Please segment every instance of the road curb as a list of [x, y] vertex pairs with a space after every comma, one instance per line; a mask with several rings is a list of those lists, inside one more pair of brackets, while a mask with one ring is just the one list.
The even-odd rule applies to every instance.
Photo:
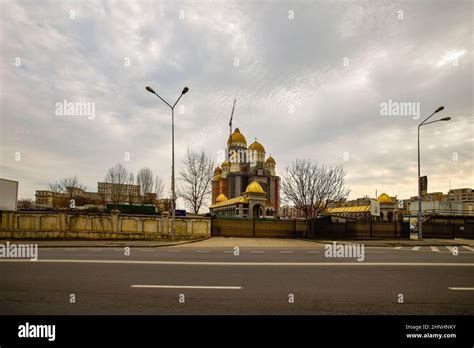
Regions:
[[[87, 245], [65, 244], [68, 242], [75, 242], [71, 240], [69, 241], [54, 241], [57, 242], [64, 242], [64, 245], [48, 245], [47, 243], [52, 241], [37, 240], [25, 239], [6, 239], [0, 240], [0, 244], [3, 241], [8, 241], [11, 243], [15, 242], [19, 242], [18, 244], [22, 242], [40, 242], [39, 247], [56, 248], [100, 248], [108, 248], [125, 247], [138, 248], [142, 247], [149, 248], [154, 248], [174, 246], [187, 244], [194, 243], [206, 240], [212, 237], [203, 238], [197, 239], [166, 243], [162, 244], [155, 244], [151, 240], [149, 244], [137, 245], [133, 245], [133, 243], [138, 241], [117, 241], [117, 244], [113, 244], [115, 245], [96, 243]], [[87, 242], [85, 241], [76, 241], [79, 242]]]
[[421, 242], [415, 241], [411, 242], [407, 241], [380, 242], [369, 240], [362, 240], [364, 239], [356, 240], [314, 240], [298, 238], [299, 240], [303, 240], [325, 245], [327, 244], [331, 244], [334, 242], [341, 244], [346, 244], [359, 243], [364, 244], [364, 242], [370, 242], [365, 244], [366, 246], [371, 247], [386, 247], [421, 246], [473, 246], [468, 243], [456, 242], [452, 241], [442, 242], [438, 241], [419, 243]]

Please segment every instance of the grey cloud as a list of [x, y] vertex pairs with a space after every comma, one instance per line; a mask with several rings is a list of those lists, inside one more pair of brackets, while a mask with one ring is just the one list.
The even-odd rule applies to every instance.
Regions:
[[[275, 158], [279, 173], [296, 157], [310, 158], [325, 163], [341, 163], [344, 151], [351, 155], [345, 163], [353, 196], [372, 193], [377, 190], [405, 197], [416, 194], [416, 121], [408, 117], [384, 117], [380, 115], [380, 103], [388, 100], [420, 102], [422, 117], [441, 104], [446, 106], [443, 116], [453, 116], [451, 123], [428, 126], [422, 130], [422, 167], [430, 176], [430, 185], [446, 191], [449, 186], [472, 186], [473, 129], [472, 124], [472, 4], [468, 1], [369, 2], [283, 1], [272, 2], [156, 1], [80, 1], [62, 2], [9, 1], [2, 4], [1, 77], [3, 84], [1, 106], [1, 176], [20, 180], [21, 197], [33, 197], [34, 191], [65, 175], [78, 174], [90, 189], [94, 189], [108, 167], [123, 160], [123, 152], [130, 152], [132, 160], [125, 164], [135, 171], [146, 164], [162, 176], [169, 187], [171, 124], [169, 108], [143, 89], [146, 84], [151, 86], [172, 103], [186, 84], [191, 90], [183, 99], [184, 113], [176, 113], [176, 147], [178, 164], [188, 146], [206, 150], [213, 158], [225, 147], [232, 101], [237, 98], [234, 126], [240, 127], [250, 143], [255, 136]], [[56, 117], [53, 105], [63, 100], [95, 102], [97, 116], [92, 120], [79, 117]], [[437, 64], [445, 52], [465, 50], [457, 66]], [[17, 150], [23, 154], [21, 163], [13, 161]], [[14, 65], [15, 57], [23, 59], [21, 68]], [[458, 152], [459, 161], [452, 160], [453, 152]], [[287, 18], [290, 10], [294, 11], [295, 19]], [[343, 58], [348, 58], [349, 66], [343, 66]], [[239, 58], [239, 67], [234, 66], [234, 58]], [[403, 11], [403, 20], [398, 20], [399, 11]], [[75, 19], [70, 18], [70, 10], [75, 11]]]

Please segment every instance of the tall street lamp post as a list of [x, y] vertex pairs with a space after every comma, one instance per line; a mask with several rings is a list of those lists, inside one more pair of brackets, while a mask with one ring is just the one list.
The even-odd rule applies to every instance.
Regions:
[[144, 88], [149, 92], [155, 95], [164, 102], [167, 106], [171, 108], [172, 120], [172, 184], [171, 182], [172, 190], [172, 239], [174, 242], [175, 238], [176, 227], [175, 222], [175, 206], [176, 202], [175, 187], [175, 171], [174, 148], [174, 109], [177, 104], [183, 95], [189, 91], [189, 87], [184, 87], [181, 94], [173, 105], [170, 104], [154, 91], [149, 85]]
[[430, 115], [422, 122], [418, 126], [418, 239], [421, 240], [422, 238], [422, 203], [421, 199], [422, 193], [421, 181], [420, 166], [420, 127], [426, 125], [434, 123], [441, 121], [448, 121], [452, 118], [448, 117], [442, 118], [434, 121], [426, 122], [427, 120], [435, 114], [443, 110], [445, 108], [442, 106], [440, 106]]

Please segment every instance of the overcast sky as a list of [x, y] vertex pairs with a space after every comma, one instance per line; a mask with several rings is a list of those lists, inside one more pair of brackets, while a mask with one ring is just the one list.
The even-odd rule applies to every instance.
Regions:
[[[89, 191], [96, 191], [108, 168], [119, 162], [135, 172], [146, 165], [161, 176], [169, 188], [171, 169], [171, 112], [160, 100], [143, 89], [148, 84], [172, 104], [186, 85], [190, 90], [182, 99], [183, 109], [177, 109], [175, 127], [176, 161], [178, 169], [187, 146], [197, 151], [204, 150], [217, 161], [221, 159], [228, 135], [228, 125], [233, 99], [238, 99], [233, 121], [250, 143], [256, 138], [276, 160], [279, 175], [294, 158], [305, 158], [331, 165], [343, 163], [348, 172], [347, 183], [352, 190], [350, 198], [384, 192], [404, 199], [416, 194], [417, 160], [417, 125], [441, 104], [446, 109], [432, 118], [452, 116], [452, 121], [432, 124], [421, 129], [422, 175], [429, 176], [429, 191], [447, 191], [451, 188], [473, 187], [473, 70], [472, 1], [239, 1], [32, 1], [3, 0], [1, 4], [1, 102], [0, 177], [20, 181], [20, 198], [33, 198], [36, 189], [47, 189], [49, 183], [67, 176], [78, 175]], [[55, 105], [64, 101], [94, 103], [95, 116], [57, 116]], [[414, 103], [411, 115], [384, 116], [381, 105], [390, 102]]]

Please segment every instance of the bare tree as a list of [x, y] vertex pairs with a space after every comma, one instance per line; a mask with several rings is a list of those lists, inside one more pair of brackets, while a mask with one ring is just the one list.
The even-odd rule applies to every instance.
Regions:
[[153, 192], [153, 174], [152, 170], [147, 167], [140, 169], [137, 175], [136, 182], [139, 187], [140, 191], [140, 198], [142, 205], [146, 203], [147, 203], [147, 195], [148, 195]]
[[184, 167], [180, 172], [180, 180], [182, 183], [178, 190], [178, 196], [182, 198], [192, 209], [194, 213], [198, 213], [204, 201], [207, 199], [211, 192], [210, 184], [213, 177], [213, 171], [214, 163], [204, 152], [198, 153], [191, 151], [188, 147], [186, 157], [183, 161]]
[[63, 199], [62, 198], [62, 188], [59, 182], [55, 181], [57, 182], [51, 183], [49, 185], [49, 190], [52, 194], [52, 209], [56, 209], [63, 206], [65, 200]]
[[156, 174], [155, 180], [155, 184], [153, 192], [155, 194], [155, 198], [157, 199], [161, 197], [162, 197], [164, 189], [164, 184], [161, 178], [157, 175]]
[[71, 200], [74, 199], [75, 201], [79, 199], [84, 199], [82, 193], [87, 187], [81, 183], [77, 176], [73, 176], [71, 177], [67, 177], [53, 183], [49, 183], [49, 189], [52, 193], [52, 204], [54, 209], [61, 207], [66, 207], [70, 206]]
[[68, 203], [71, 203], [71, 200], [76, 200], [82, 196], [82, 191], [86, 190], [86, 186], [81, 183], [77, 176], [72, 176], [74, 177], [67, 177], [62, 179], [59, 184], [63, 193], [65, 194]]
[[339, 200], [348, 196], [350, 190], [345, 187], [345, 178], [346, 172], [341, 164], [334, 167], [320, 166], [316, 163], [312, 163], [311, 160], [302, 160], [298, 159], [287, 167], [282, 182], [282, 189], [285, 200], [294, 205], [295, 208], [303, 212], [309, 227], [312, 221], [316, 219], [322, 212], [326, 210], [328, 203]]
[[[134, 203], [136, 198], [139, 198], [139, 192], [134, 192], [134, 190], [130, 187], [127, 186], [125, 189], [128, 194], [128, 202], [131, 206]], [[129, 174], [128, 180], [126, 181], [126, 185], [134, 185], [135, 181], [134, 175], [131, 171]]]
[[27, 198], [23, 198], [18, 200], [17, 205], [18, 209], [27, 209], [31, 208], [33, 204], [32, 199]]
[[146, 167], [141, 169], [140, 169], [137, 175], [136, 182], [140, 189], [140, 199], [142, 204], [154, 204], [156, 199], [160, 197], [163, 193], [164, 185], [161, 179], [157, 174], [155, 178], [152, 170]]
[[116, 206], [120, 203], [129, 198], [129, 193], [125, 185], [130, 183], [130, 179], [133, 179], [133, 174], [128, 171], [120, 162], [114, 166], [108, 169], [107, 173], [104, 180], [107, 183], [111, 184], [108, 188], [107, 194], [110, 195], [110, 199], [112, 203]]

